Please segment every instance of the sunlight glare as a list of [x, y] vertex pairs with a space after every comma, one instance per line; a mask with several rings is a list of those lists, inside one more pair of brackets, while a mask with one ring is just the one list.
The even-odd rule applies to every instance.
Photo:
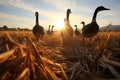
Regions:
[[63, 19], [59, 19], [56, 23], [55, 25], [57, 30], [59, 30], [63, 29], [64, 25], [64, 23]]

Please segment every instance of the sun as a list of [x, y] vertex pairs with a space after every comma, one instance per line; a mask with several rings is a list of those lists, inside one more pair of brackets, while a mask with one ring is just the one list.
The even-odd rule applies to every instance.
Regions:
[[59, 30], [63, 29], [64, 25], [64, 23], [63, 19], [59, 19], [59, 21], [58, 19], [55, 25], [57, 30]]

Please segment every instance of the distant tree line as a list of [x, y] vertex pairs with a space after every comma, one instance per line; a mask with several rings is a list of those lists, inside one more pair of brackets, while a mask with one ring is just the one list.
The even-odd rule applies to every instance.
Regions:
[[29, 31], [29, 29], [27, 28], [19, 28], [21, 27], [15, 28], [8, 28], [8, 26], [6, 25], [2, 26], [4, 27], [0, 27], [0, 31], [8, 30], [11, 31], [9, 30], [13, 31], [18, 30], [25, 31]]

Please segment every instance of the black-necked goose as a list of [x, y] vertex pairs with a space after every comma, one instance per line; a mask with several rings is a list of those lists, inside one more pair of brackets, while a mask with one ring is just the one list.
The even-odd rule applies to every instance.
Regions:
[[[83, 31], [85, 24], [85, 22], [83, 21], [80, 23], [83, 24], [82, 31]], [[85, 47], [84, 39], [84, 35], [83, 38], [83, 46]]]
[[[85, 22], [83, 21], [80, 23], [83, 24], [83, 27], [85, 26]], [[82, 28], [82, 29], [83, 29], [83, 28]]]
[[33, 33], [37, 40], [41, 39], [42, 41], [43, 39], [44, 33], [45, 35], [44, 28], [40, 25], [39, 24], [39, 18], [38, 18], [39, 16], [38, 12], [35, 12], [36, 19], [36, 23], [34, 27], [33, 28]]
[[75, 31], [75, 35], [79, 37], [80, 35], [80, 31], [78, 31], [77, 26], [78, 25], [74, 25], [74, 27], [76, 27]]
[[65, 20], [64, 18], [64, 27], [61, 31], [61, 35], [63, 42], [63, 44], [69, 44], [73, 36], [73, 29], [70, 24], [69, 20], [69, 16], [71, 12], [71, 9], [67, 9], [66, 18]]
[[51, 26], [49, 24], [47, 34], [50, 34], [50, 28]]
[[54, 26], [52, 26], [51, 29], [51, 34], [55, 33], [54, 32], [53, 30]]
[[96, 21], [96, 17], [98, 12], [100, 11], [107, 10], [111, 10], [109, 9], [108, 9], [102, 6], [98, 6], [100, 7], [97, 7], [94, 13], [92, 20], [92, 22], [86, 25], [82, 28], [82, 33], [83, 37], [90, 38], [91, 38], [98, 33], [99, 29], [99, 26]]

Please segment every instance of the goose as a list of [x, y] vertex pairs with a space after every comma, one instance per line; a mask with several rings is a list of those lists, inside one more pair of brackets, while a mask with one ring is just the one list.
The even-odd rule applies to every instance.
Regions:
[[64, 27], [61, 31], [61, 35], [63, 42], [63, 44], [67, 44], [66, 45], [70, 44], [70, 42], [73, 36], [73, 29], [70, 24], [69, 20], [69, 16], [71, 12], [71, 9], [67, 9], [66, 16], [66, 18], [64, 20]]
[[52, 25], [51, 34], [53, 34], [54, 33], [53, 28], [55, 27], [53, 26]]
[[[83, 23], [82, 32], [85, 25], [85, 22], [83, 21], [81, 23], [82, 25]], [[84, 39], [84, 35], [82, 39], [83, 39], [83, 46], [85, 47]]]
[[50, 34], [50, 26], [51, 28], [50, 24], [48, 28], [47, 34]]
[[44, 28], [40, 25], [39, 24], [39, 17], [38, 19], [39, 13], [37, 12], [35, 12], [36, 19], [36, 23], [34, 27], [33, 28], [33, 33], [37, 40], [38, 42], [39, 38], [41, 40], [43, 40], [44, 33], [45, 35]]
[[82, 28], [82, 33], [83, 37], [90, 38], [94, 37], [98, 32], [99, 30], [99, 26], [96, 21], [96, 17], [98, 12], [100, 11], [107, 10], [111, 10], [109, 9], [108, 9], [103, 6], [98, 6], [100, 7], [97, 7], [94, 13], [92, 20], [92, 22], [86, 25]]
[[80, 35], [80, 31], [78, 31], [77, 26], [78, 25], [74, 25], [74, 27], [76, 27], [75, 31], [75, 35], [79, 37]]

